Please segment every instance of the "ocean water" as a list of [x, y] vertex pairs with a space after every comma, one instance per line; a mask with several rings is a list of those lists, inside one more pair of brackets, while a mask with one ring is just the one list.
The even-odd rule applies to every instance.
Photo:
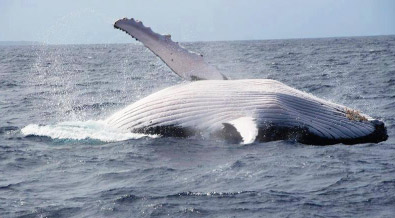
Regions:
[[0, 217], [154, 217], [158, 216], [185, 217], [395, 217], [395, 36], [285, 40], [182, 43], [185, 47], [205, 55], [206, 60], [233, 79], [252, 78], [270, 78], [325, 99], [351, 107], [384, 121], [388, 130], [389, 140], [376, 144], [311, 146], [289, 141], [279, 141], [247, 145], [229, 144], [220, 140], [182, 139], [121, 132], [105, 125], [102, 120], [136, 100], [168, 86], [184, 82], [170, 71], [159, 59], [140, 44], [9, 46], [0, 47]]

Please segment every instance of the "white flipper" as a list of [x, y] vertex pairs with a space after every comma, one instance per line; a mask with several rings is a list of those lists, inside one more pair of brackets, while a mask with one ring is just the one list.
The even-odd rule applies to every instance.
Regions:
[[232, 125], [237, 131], [240, 135], [242, 139], [242, 144], [250, 144], [254, 142], [255, 141], [258, 134], [258, 128], [254, 118], [250, 117], [242, 117], [231, 121], [226, 124], [228, 124]]
[[142, 22], [131, 19], [124, 18], [115, 22], [114, 27], [122, 30], [126, 32], [134, 38], [141, 42], [162, 60], [178, 75], [188, 80], [199, 80], [203, 79], [208, 80], [222, 80], [228, 79], [214, 67], [207, 64], [201, 55], [189, 51], [182, 47], [177, 43], [172, 41], [170, 35], [161, 35], [152, 31], [150, 27], [145, 27]]

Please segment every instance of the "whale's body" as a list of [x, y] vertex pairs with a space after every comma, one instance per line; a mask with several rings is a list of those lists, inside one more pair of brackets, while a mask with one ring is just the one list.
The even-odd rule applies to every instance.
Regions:
[[329, 144], [341, 142], [350, 144], [363, 141], [370, 142], [380, 141], [380, 137], [375, 137], [380, 128], [384, 128], [383, 123], [365, 115], [359, 114], [368, 120], [353, 120], [347, 116], [351, 110], [344, 106], [337, 105], [292, 88], [274, 80], [262, 79], [251, 79], [249, 80], [205, 80], [173, 86], [150, 95], [128, 106], [106, 120], [109, 124], [118, 128], [134, 132], [165, 135], [170, 136], [213, 135], [226, 135], [226, 126], [241, 118], [253, 120], [242, 127], [246, 131], [254, 132], [254, 128], [258, 130], [255, 137], [256, 141], [264, 141], [292, 138], [305, 143], [320, 144]]
[[133, 20], [124, 19], [116, 22], [115, 27], [123, 30], [139, 40], [162, 59], [171, 69], [184, 78], [197, 81], [176, 85], [152, 94], [136, 102], [117, 112], [106, 120], [109, 125], [121, 129], [133, 132], [185, 137], [193, 135], [223, 137], [227, 139], [250, 143], [256, 141], [266, 141], [286, 139], [294, 139], [302, 143], [315, 144], [327, 144], [342, 143], [351, 144], [365, 142], [379, 142], [387, 139], [384, 123], [349, 108], [320, 99], [310, 94], [297, 90], [277, 81], [264, 79], [226, 80], [225, 76], [203, 62], [200, 55], [193, 54], [180, 47], [169, 38], [152, 32], [152, 30]]

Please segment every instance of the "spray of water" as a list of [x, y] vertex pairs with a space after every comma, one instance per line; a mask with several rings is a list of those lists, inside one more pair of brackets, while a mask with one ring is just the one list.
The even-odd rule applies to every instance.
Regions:
[[[41, 114], [37, 114], [40, 124], [29, 124], [20, 131], [25, 135], [47, 136], [56, 139], [71, 139], [75, 140], [90, 139], [95, 139], [103, 141], [116, 141], [142, 137], [146, 135], [131, 133], [113, 129], [101, 120], [116, 110], [116, 106], [131, 102], [128, 98], [131, 94], [130, 89], [134, 90], [134, 95], [138, 95], [138, 91], [142, 89], [138, 85], [131, 83], [129, 58], [124, 58], [107, 68], [102, 62], [112, 54], [106, 54], [109, 50], [107, 44], [97, 45], [72, 45], [81, 39], [81, 34], [84, 38], [84, 43], [91, 43], [94, 38], [94, 30], [88, 29], [98, 25], [90, 25], [89, 22], [96, 22], [108, 26], [110, 31], [114, 18], [100, 14], [90, 9], [82, 9], [62, 17], [52, 25], [48, 26], [47, 31], [38, 36], [43, 44], [35, 47], [36, 60], [31, 67], [29, 83], [36, 89], [34, 95], [42, 97], [37, 106]], [[116, 90], [102, 91], [96, 91], [92, 86], [102, 87], [106, 85], [107, 81], [116, 81]], [[78, 31], [70, 31], [70, 26], [82, 21], [86, 22], [87, 17], [89, 18], [85, 28]], [[53, 43], [65, 42], [69, 45], [53, 45]], [[129, 52], [130, 46], [120, 48], [124, 51]]]
[[112, 128], [106, 125], [104, 121], [99, 120], [97, 121], [89, 120], [87, 121], [74, 121], [62, 122], [52, 125], [43, 125], [31, 124], [25, 127], [21, 131], [23, 135], [29, 136], [29, 135], [49, 137], [53, 139], [83, 140], [99, 140], [105, 142], [110, 142], [121, 141], [131, 139], [138, 139], [144, 137], [150, 137], [154, 138], [158, 136], [154, 135], [147, 135], [143, 134], [133, 133]]

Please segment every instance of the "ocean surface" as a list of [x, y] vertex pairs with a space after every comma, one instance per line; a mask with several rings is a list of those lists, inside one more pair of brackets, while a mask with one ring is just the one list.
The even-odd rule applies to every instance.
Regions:
[[218, 140], [167, 138], [121, 132], [108, 127], [102, 120], [131, 103], [165, 87], [184, 82], [173, 73], [159, 59], [140, 44], [0, 46], [0, 217], [202, 217], [395, 217], [395, 36], [371, 37], [249, 41], [181, 43], [189, 49], [204, 54], [207, 61], [233, 79], [256, 78], [270, 78], [325, 99], [354, 108], [384, 121], [388, 130], [389, 140], [376, 144], [316, 146], [299, 144], [293, 141], [279, 141], [247, 145], [231, 144]]

